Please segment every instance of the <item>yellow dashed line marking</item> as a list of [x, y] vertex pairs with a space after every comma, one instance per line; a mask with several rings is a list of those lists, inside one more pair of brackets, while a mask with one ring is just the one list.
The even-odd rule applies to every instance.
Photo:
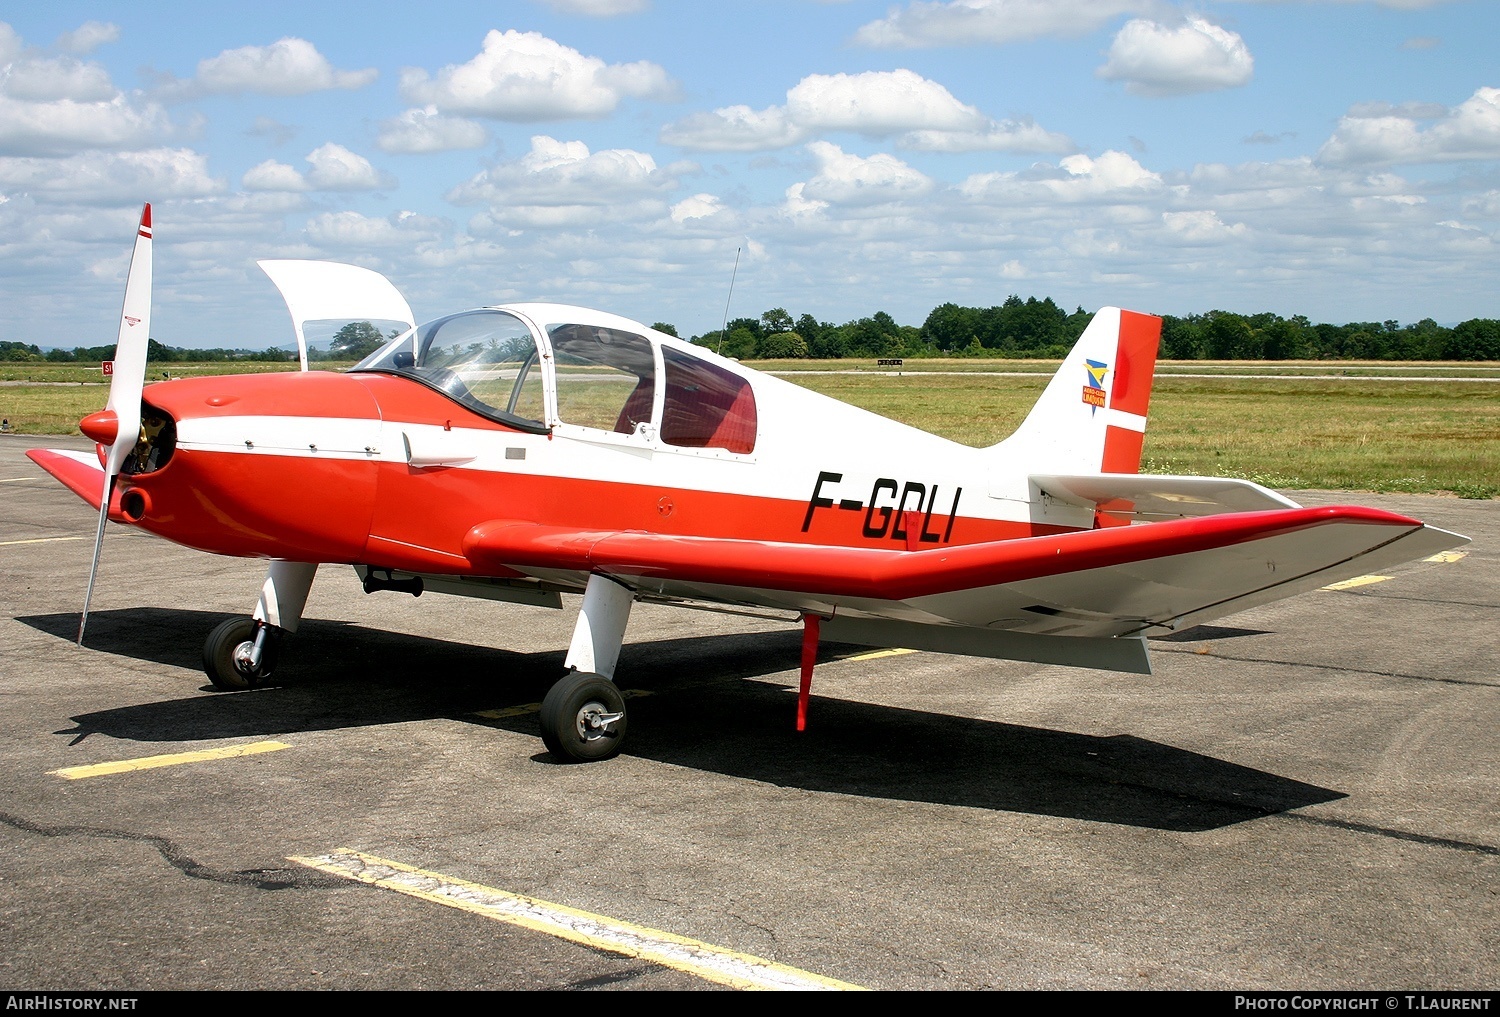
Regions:
[[65, 768], [49, 772], [67, 779], [76, 779], [220, 759], [258, 754], [290, 748], [288, 744], [277, 741], [263, 741], [244, 745], [182, 753], [144, 757], [134, 759]]
[[847, 657], [842, 659], [849, 661], [863, 661], [895, 656], [905, 655], [920, 652], [915, 650], [902, 648], [891, 648]]
[[735, 952], [683, 937], [462, 880], [343, 848], [317, 857], [289, 857], [291, 861], [323, 871], [543, 933], [593, 948], [649, 961], [738, 989], [787, 990], [858, 990], [863, 988], [746, 954]]
[[1467, 556], [1467, 551], [1450, 550], [1442, 552], [1426, 558], [1422, 561], [1434, 563], [1449, 563], [1456, 562]]
[[[479, 711], [475, 711], [470, 715], [492, 720], [505, 719], [539, 713], [542, 703], [530, 703], [516, 706]], [[653, 695], [653, 691], [632, 689], [622, 691], [622, 697], [628, 699], [639, 698]]]
[[538, 713], [541, 707], [541, 703], [531, 703], [518, 706], [482, 711], [475, 711], [473, 715], [488, 719], [502, 719]]
[[38, 478], [26, 477], [14, 478], [0, 479], [0, 483], [27, 482]]
[[45, 543], [50, 542], [75, 541], [90, 539], [82, 536], [69, 536], [67, 537], [40, 538], [5, 541], [0, 541], [0, 546], [4, 546]]
[[1335, 583], [1319, 588], [1326, 591], [1339, 591], [1373, 584], [1389, 580], [1394, 577], [1375, 575], [1365, 575]]

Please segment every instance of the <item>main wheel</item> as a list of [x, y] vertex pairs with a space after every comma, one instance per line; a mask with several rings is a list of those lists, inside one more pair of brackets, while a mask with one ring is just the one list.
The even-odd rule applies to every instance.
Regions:
[[274, 628], [267, 632], [262, 648], [262, 656], [259, 668], [251, 671], [239, 658], [248, 653], [256, 634], [256, 624], [249, 616], [228, 619], [212, 630], [205, 642], [203, 653], [204, 670], [216, 688], [226, 691], [237, 691], [252, 688], [270, 676], [276, 662], [278, 640]]
[[540, 714], [542, 739], [548, 749], [558, 760], [584, 762], [611, 758], [621, 751], [626, 731], [627, 721], [623, 696], [613, 682], [592, 673], [571, 672], [555, 684], [544, 697]]

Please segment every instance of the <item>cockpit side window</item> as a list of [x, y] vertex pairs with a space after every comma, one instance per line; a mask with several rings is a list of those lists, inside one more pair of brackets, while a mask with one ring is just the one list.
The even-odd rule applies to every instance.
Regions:
[[573, 324], [549, 325], [549, 337], [553, 350], [558, 420], [566, 423], [626, 434], [635, 432], [637, 425], [652, 421], [656, 374], [654, 353], [650, 342], [641, 336], [611, 328]]
[[717, 448], [743, 454], [753, 452], [756, 443], [758, 420], [753, 389], [745, 379], [723, 368], [663, 345], [666, 382], [661, 437], [665, 443], [682, 447]]
[[437, 319], [394, 339], [350, 371], [381, 371], [411, 377], [442, 392], [482, 415], [538, 433], [546, 430], [543, 400], [543, 374], [534, 337], [524, 322], [510, 313], [494, 310], [475, 310]]

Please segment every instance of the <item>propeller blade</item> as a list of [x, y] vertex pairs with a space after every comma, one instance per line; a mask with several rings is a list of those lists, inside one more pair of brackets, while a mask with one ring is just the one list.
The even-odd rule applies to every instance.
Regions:
[[152, 290], [151, 223], [150, 204], [144, 206], [128, 276], [114, 360], [114, 371], [106, 408], [117, 416], [118, 424], [117, 436], [110, 449], [106, 471], [111, 478], [117, 475], [138, 439], [141, 423], [141, 400], [148, 357]]
[[89, 579], [77, 640], [81, 646], [101, 554], [105, 527], [114, 486], [125, 461], [137, 443], [141, 427], [141, 404], [149, 347], [152, 280], [151, 242], [152, 238], [151, 209], [148, 202], [144, 207], [137, 233], [128, 275], [114, 359], [114, 369], [105, 412], [114, 416], [115, 431], [106, 456], [104, 485], [100, 505], [100, 514]]
[[100, 512], [87, 588], [77, 636], [77, 645], [82, 646], [84, 633], [88, 617], [89, 609], [100, 559], [107, 515], [115, 481], [115, 476], [106, 474], [101, 501]]

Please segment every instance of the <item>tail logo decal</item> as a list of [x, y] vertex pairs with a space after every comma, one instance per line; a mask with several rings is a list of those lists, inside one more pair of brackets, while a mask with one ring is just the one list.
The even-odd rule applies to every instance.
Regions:
[[1091, 415], [1097, 412], [1097, 408], [1103, 408], [1106, 403], [1106, 394], [1103, 383], [1109, 368], [1107, 363], [1091, 360], [1085, 360], [1088, 377], [1088, 383], [1082, 390], [1082, 401], [1091, 406]]

